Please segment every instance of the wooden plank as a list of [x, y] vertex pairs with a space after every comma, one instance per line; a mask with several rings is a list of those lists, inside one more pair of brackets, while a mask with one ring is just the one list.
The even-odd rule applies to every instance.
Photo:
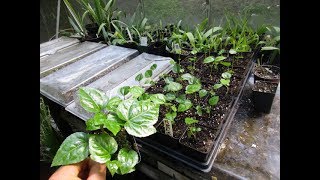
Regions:
[[104, 44], [89, 42], [82, 42], [84, 43], [80, 43], [68, 48], [55, 53], [55, 54], [48, 56], [44, 58], [40, 58], [40, 78], [46, 76], [54, 71], [61, 69], [62, 67], [72, 63], [79, 59], [96, 51], [107, 46]]
[[40, 93], [64, 107], [73, 100], [73, 92], [76, 91], [79, 86], [84, 86], [92, 82], [113, 70], [120, 66], [122, 64], [130, 60], [135, 57], [139, 54], [137, 50], [130, 49], [111, 45], [85, 57], [45, 77], [40, 79]]
[[[111, 97], [117, 95], [120, 88], [124, 86], [130, 86], [139, 85], [139, 82], [134, 79], [140, 73], [144, 74], [145, 71], [149, 69], [153, 64], [157, 64], [157, 68], [153, 71], [153, 75], [151, 78], [155, 81], [157, 81], [160, 75], [168, 72], [171, 68], [170, 60], [172, 60], [171, 58], [158, 56], [145, 53], [142, 54], [111, 72], [107, 74], [103, 77], [86, 86], [98, 89], [104, 92]], [[68, 105], [65, 109], [85, 121], [94, 115], [89, 113], [83, 109], [79, 103], [79, 99], [75, 91], [74, 97], [74, 101]], [[150, 86], [146, 86], [143, 88], [147, 88]]]
[[43, 57], [45, 57], [49, 55], [53, 54], [58, 51], [71, 46], [79, 43], [80, 41], [77, 39], [76, 38], [60, 37], [60, 38], [50, 41], [40, 44], [40, 58]]

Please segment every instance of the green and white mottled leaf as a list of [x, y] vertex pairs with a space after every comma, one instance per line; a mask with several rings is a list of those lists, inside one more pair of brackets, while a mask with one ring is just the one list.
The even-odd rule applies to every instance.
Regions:
[[200, 116], [202, 116], [203, 112], [202, 114], [202, 109], [200, 105], [198, 105], [197, 107], [196, 105], [197, 114]]
[[80, 162], [81, 161], [88, 157], [89, 153], [89, 139], [88, 134], [87, 134], [83, 132], [77, 132], [70, 135], [63, 141], [54, 158], [52, 162], [51, 167], [53, 166], [66, 165]]
[[176, 112], [177, 110], [176, 106], [174, 105], [171, 106], [172, 111]]
[[166, 96], [162, 94], [158, 93], [160, 94], [154, 94], [150, 95], [150, 100], [156, 104], [164, 104], [166, 101]]
[[223, 74], [222, 72], [222, 77], [225, 79], [230, 79], [232, 75], [228, 72], [224, 72]]
[[230, 49], [229, 52], [229, 54], [237, 54], [237, 51], [233, 49]]
[[208, 92], [206, 91], [208, 90], [202, 89], [199, 91], [199, 97], [201, 98], [207, 95]]
[[130, 88], [129, 92], [132, 94], [133, 98], [137, 98], [141, 96], [145, 91], [144, 89], [139, 86], [134, 86]]
[[230, 79], [220, 79], [220, 81], [222, 85], [229, 86], [230, 84]]
[[130, 86], [123, 86], [125, 87], [121, 87], [120, 90], [120, 94], [124, 96], [128, 94], [130, 89]]
[[160, 105], [149, 101], [139, 101], [131, 99], [129, 99], [124, 101], [119, 105], [117, 109], [117, 113], [118, 117], [126, 122], [124, 126], [124, 127], [129, 134], [138, 137], [145, 137], [155, 133], [156, 129], [152, 126], [158, 121], [159, 109]]
[[185, 100], [183, 104], [179, 104], [178, 108], [178, 112], [183, 112], [191, 108], [193, 104], [192, 103], [191, 101], [187, 99], [186, 102]]
[[219, 96], [212, 96], [209, 100], [209, 104], [213, 106], [217, 104], [219, 100]]
[[221, 56], [219, 56], [215, 58], [215, 61], [218, 62], [223, 60], [227, 58], [228, 57]]
[[182, 89], [182, 85], [180, 83], [174, 82], [169, 82], [164, 88], [165, 91], [174, 91], [172, 92], [178, 91]]
[[126, 148], [122, 148], [119, 152], [117, 157], [118, 161], [120, 164], [119, 169], [120, 167], [121, 174], [126, 174], [134, 171], [135, 170], [135, 166], [138, 162], [138, 155], [136, 151], [127, 149]]
[[185, 94], [186, 93], [187, 94], [191, 94], [197, 92], [201, 89], [201, 84], [193, 84], [186, 86]]
[[221, 88], [223, 85], [219, 83], [220, 84], [215, 84], [213, 87], [215, 90]]
[[119, 104], [120, 102], [121, 104], [122, 100], [120, 97], [116, 96], [115, 96], [111, 98], [110, 99], [107, 104], [106, 107], [107, 110], [110, 111], [115, 111]]
[[168, 93], [164, 96], [166, 96], [166, 100], [169, 101], [171, 101], [175, 99], [176, 98], [174, 94], [172, 93]]
[[181, 77], [183, 80], [187, 80], [189, 84], [193, 84], [195, 81], [195, 77], [188, 73], [184, 73], [186, 74], [181, 75]]
[[209, 57], [205, 58], [203, 62], [206, 63], [204, 64], [210, 63], [216, 60], [215, 59], [213, 56], [207, 56]]
[[115, 115], [113, 114], [108, 114], [106, 118], [106, 123], [105, 121], [104, 127], [106, 127], [109, 131], [113, 133], [114, 136], [118, 135], [117, 134], [121, 129], [121, 125], [124, 125], [124, 122]]
[[181, 94], [174, 100], [178, 103], [183, 103], [187, 100], [186, 95], [187, 94]]
[[78, 92], [79, 100], [80, 100], [80, 104], [86, 111], [96, 113], [101, 111], [104, 107], [108, 101], [108, 97], [102, 92], [96, 89], [87, 87], [81, 87]]
[[108, 135], [103, 133], [104, 134], [91, 134], [89, 137], [89, 146], [90, 158], [100, 163], [105, 163], [111, 159], [111, 155], [115, 153], [117, 151], [118, 147], [118, 145], [114, 138]]
[[107, 167], [109, 172], [110, 172], [112, 176], [112, 178], [117, 171], [118, 173], [119, 166], [121, 166], [121, 164], [118, 160], [115, 160], [111, 161], [107, 161], [106, 164]]

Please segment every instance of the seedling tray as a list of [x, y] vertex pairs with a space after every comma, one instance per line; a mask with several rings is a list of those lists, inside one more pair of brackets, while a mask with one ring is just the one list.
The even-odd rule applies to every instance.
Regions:
[[243, 90], [246, 83], [249, 77], [251, 71], [253, 67], [253, 63], [250, 61], [247, 66], [244, 78], [241, 82], [241, 87], [240, 85], [238, 94], [233, 97], [233, 101], [231, 103], [230, 110], [227, 112], [226, 117], [223, 122], [219, 128], [217, 135], [214, 142], [213, 147], [206, 158], [206, 161], [201, 161], [197, 160], [182, 152], [176, 149], [173, 149], [158, 142], [157, 142], [155, 138], [136, 138], [137, 142], [141, 147], [146, 146], [151, 148], [163, 154], [171, 157], [178, 161], [179, 161], [196, 169], [205, 172], [209, 172], [211, 169], [214, 161], [220, 149], [223, 142], [236, 112], [237, 112], [239, 99], [242, 97]]

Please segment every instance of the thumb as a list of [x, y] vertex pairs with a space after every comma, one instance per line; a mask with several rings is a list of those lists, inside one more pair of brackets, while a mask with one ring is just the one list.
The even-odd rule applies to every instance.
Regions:
[[106, 178], [106, 164], [104, 163], [102, 164], [97, 162], [90, 159], [89, 160], [89, 166], [90, 170], [89, 172], [88, 179], [86, 180], [105, 180]]

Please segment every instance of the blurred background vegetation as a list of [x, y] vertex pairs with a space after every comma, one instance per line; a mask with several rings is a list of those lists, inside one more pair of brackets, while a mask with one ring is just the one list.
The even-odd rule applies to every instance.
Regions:
[[[172, 23], [176, 23], [180, 20], [182, 20], [182, 27], [191, 28], [207, 17], [209, 17], [209, 22], [215, 26], [222, 25], [225, 21], [224, 15], [226, 11], [232, 14], [237, 15], [246, 13], [251, 16], [250, 23], [257, 26], [263, 23], [266, 24], [270, 24], [276, 26], [280, 26], [280, 0], [116, 0], [116, 7], [120, 10], [126, 13], [126, 18], [122, 19], [124, 21], [128, 21], [133, 14], [133, 13], [145, 15], [150, 23], [158, 23], [161, 18], [162, 24]], [[40, 0], [40, 43], [47, 41], [54, 37], [55, 34], [56, 24], [57, 4], [58, 0]], [[60, 30], [71, 28], [67, 16], [67, 9], [62, 0], [61, 1], [60, 24]], [[70, 0], [71, 3], [77, 8], [77, 0]]]

